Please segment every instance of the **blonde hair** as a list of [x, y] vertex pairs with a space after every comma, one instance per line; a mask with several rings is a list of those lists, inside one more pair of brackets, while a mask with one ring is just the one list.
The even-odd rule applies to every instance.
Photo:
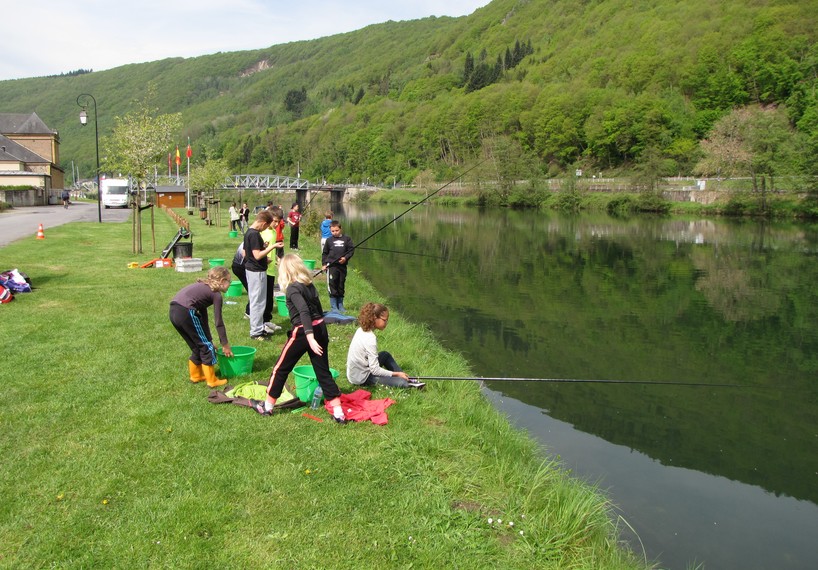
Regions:
[[289, 253], [282, 257], [278, 267], [278, 279], [281, 290], [285, 291], [289, 284], [293, 282], [298, 282], [307, 285], [313, 283], [313, 277], [311, 272], [304, 264], [302, 258], [296, 254]]
[[197, 281], [205, 283], [209, 286], [212, 291], [220, 291], [222, 288], [222, 284], [226, 281], [231, 281], [230, 271], [224, 266], [215, 266], [209, 270], [205, 279], [200, 279]]

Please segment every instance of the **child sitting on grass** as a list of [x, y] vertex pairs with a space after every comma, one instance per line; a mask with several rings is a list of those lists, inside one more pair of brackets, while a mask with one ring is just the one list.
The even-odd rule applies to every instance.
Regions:
[[378, 352], [375, 330], [383, 330], [387, 327], [389, 318], [389, 309], [383, 304], [370, 302], [365, 304], [361, 309], [358, 319], [360, 326], [355, 333], [349, 347], [347, 361], [347, 377], [350, 383], [356, 385], [373, 385], [377, 384], [394, 387], [405, 388], [423, 388], [425, 384], [409, 378], [402, 370], [390, 353], [386, 351]]

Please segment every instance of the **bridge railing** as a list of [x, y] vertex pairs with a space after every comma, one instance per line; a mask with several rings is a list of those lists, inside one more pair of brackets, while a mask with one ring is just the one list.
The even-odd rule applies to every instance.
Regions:
[[252, 174], [241, 174], [239, 175], [231, 175], [226, 178], [222, 185], [223, 189], [243, 188], [246, 189], [310, 189], [310, 181], [296, 177], [276, 175]]

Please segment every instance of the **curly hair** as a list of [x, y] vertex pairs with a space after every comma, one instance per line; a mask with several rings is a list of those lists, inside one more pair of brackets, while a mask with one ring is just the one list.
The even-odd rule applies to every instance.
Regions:
[[369, 332], [374, 328], [375, 320], [383, 315], [383, 314], [388, 312], [388, 308], [384, 304], [368, 302], [361, 308], [358, 319], [359, 324], [364, 331]]
[[205, 283], [209, 286], [212, 291], [218, 291], [222, 289], [222, 284], [226, 281], [230, 282], [231, 278], [229, 270], [224, 266], [215, 266], [209, 270], [205, 279], [200, 279], [197, 281]]

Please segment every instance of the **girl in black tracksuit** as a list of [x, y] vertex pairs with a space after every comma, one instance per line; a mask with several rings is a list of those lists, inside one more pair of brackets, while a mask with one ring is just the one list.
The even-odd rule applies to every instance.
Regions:
[[327, 352], [329, 341], [328, 331], [323, 320], [323, 312], [317, 290], [313, 284], [311, 271], [307, 269], [300, 257], [295, 254], [286, 254], [279, 263], [279, 285], [286, 293], [286, 302], [292, 326], [282, 351], [275, 363], [270, 377], [266, 401], [254, 403], [254, 409], [264, 415], [270, 414], [276, 401], [280, 396], [287, 378], [289, 374], [304, 354], [308, 354], [327, 403], [333, 411], [333, 418], [340, 423], [346, 423], [340, 401], [340, 391], [331, 374]]

